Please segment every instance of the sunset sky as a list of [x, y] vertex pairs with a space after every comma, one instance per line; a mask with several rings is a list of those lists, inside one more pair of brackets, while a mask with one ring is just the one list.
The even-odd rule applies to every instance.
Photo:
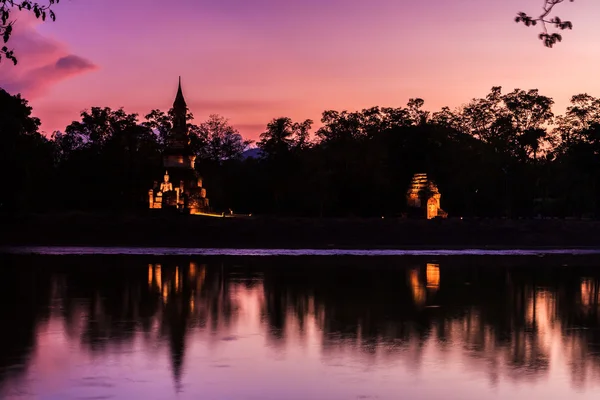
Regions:
[[197, 123], [214, 113], [224, 115], [246, 137], [255, 139], [273, 117], [288, 116], [296, 120], [310, 118], [317, 122], [324, 109], [355, 110], [376, 105], [402, 107], [412, 97], [422, 97], [428, 110], [436, 110], [444, 106], [457, 107], [474, 97], [484, 97], [492, 86], [502, 86], [504, 90], [536, 88], [556, 101], [555, 112], [562, 113], [571, 95], [584, 92], [600, 97], [600, 44], [600, 3], [596, 0], [579, 0], [557, 6], [557, 14], [574, 22], [574, 30], [566, 33], [563, 43], [547, 50], [537, 38], [539, 28], [527, 28], [512, 22], [517, 11], [540, 13], [542, 0], [180, 0], [176, 2], [131, 0], [63, 0], [55, 8], [57, 22], [40, 23], [20, 14], [10, 44], [15, 50], [20, 64], [0, 62], [0, 86], [12, 93], [21, 92], [30, 102], [46, 133], [62, 129], [90, 106], [122, 107], [143, 116], [153, 108], [167, 110], [174, 100], [178, 75], [182, 76], [184, 94]]

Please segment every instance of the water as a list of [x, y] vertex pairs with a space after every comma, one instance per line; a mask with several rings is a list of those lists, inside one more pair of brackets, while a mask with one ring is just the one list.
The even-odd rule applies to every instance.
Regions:
[[55, 255], [149, 255], [196, 256], [200, 255], [209, 256], [265, 256], [269, 257], [276, 256], [366, 256], [372, 257], [409, 256], [452, 256], [461, 255], [491, 256], [572, 255], [600, 255], [600, 248], [578, 248], [558, 249], [554, 248], [518, 249], [482, 249], [478, 248], [470, 249], [249, 249], [227, 248], [198, 248], [156, 247], [118, 247], [106, 246], [102, 247], [68, 246], [12, 246], [8, 247], [0, 247], [0, 254], [32, 254]]
[[559, 254], [539, 256], [448, 256], [356, 257], [237, 257], [194, 255], [156, 255], [147, 252], [142, 255], [80, 255], [74, 256], [0, 255], [0, 271], [3, 285], [0, 291], [0, 399], [372, 399], [596, 399], [600, 394], [600, 257]]

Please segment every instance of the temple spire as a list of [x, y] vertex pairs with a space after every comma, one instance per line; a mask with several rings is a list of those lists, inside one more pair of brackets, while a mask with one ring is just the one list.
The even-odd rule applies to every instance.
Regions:
[[176, 109], [180, 107], [184, 109], [188, 107], [187, 106], [182, 92], [181, 83], [181, 77], [179, 76], [178, 90], [177, 93], [173, 106]]

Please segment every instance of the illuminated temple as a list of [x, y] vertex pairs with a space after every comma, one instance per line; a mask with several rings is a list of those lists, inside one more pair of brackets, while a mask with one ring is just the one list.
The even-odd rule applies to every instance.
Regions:
[[209, 201], [206, 195], [206, 190], [202, 185], [202, 179], [195, 170], [195, 161], [196, 157], [189, 144], [189, 136], [186, 117], [187, 113], [187, 106], [181, 89], [181, 79], [179, 79], [179, 86], [173, 106], [173, 123], [171, 131], [167, 138], [166, 147], [163, 153], [163, 166], [165, 171], [161, 184], [155, 181], [153, 187], [148, 192], [150, 209], [175, 209], [187, 213], [195, 214], [209, 211]]
[[409, 208], [416, 211], [419, 215], [425, 214], [427, 219], [432, 219], [437, 217], [442, 218], [447, 218], [447, 213], [441, 209], [441, 195], [437, 186], [434, 182], [428, 179], [427, 174], [423, 173], [418, 173], [413, 176], [411, 184], [407, 192], [407, 204]]

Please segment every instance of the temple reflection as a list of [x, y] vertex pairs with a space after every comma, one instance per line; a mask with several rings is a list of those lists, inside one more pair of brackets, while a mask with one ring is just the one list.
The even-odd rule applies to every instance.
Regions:
[[435, 294], [439, 289], [440, 285], [440, 271], [439, 264], [427, 263], [425, 267], [425, 281], [423, 281], [422, 276], [421, 267], [409, 269], [408, 274], [408, 283], [411, 290], [414, 303], [417, 307], [422, 307], [426, 305], [427, 301], [433, 301]]
[[[491, 386], [503, 378], [516, 382], [548, 379], [553, 364], [570, 368], [572, 385], [582, 387], [600, 383], [600, 365], [599, 272], [557, 269], [542, 275], [533, 268], [496, 267], [492, 270], [478, 265], [458, 266], [446, 265], [442, 262], [425, 262], [371, 269], [354, 265], [325, 268], [310, 268], [291, 262], [284, 268], [276, 263], [247, 266], [240, 262], [166, 258], [141, 262], [129, 259], [115, 261], [110, 267], [100, 262], [78, 269], [79, 260], [71, 260], [53, 269], [36, 265], [6, 270], [2, 278], [18, 282], [29, 293], [36, 293], [34, 300], [9, 287], [1, 294], [7, 299], [21, 299], [25, 307], [18, 315], [6, 305], [8, 300], [0, 304], [2, 319], [17, 318], [18, 330], [3, 330], [0, 342], [0, 370], [16, 363], [27, 366], [42, 329], [50, 323], [62, 325], [69, 340], [81, 343], [80, 351], [100, 356], [117, 349], [122, 352], [140, 342], [149, 352], [168, 351], [175, 387], [180, 388], [182, 378], [193, 365], [188, 362], [187, 355], [191, 343], [206, 343], [212, 350], [226, 345], [243, 334], [264, 338], [270, 351], [283, 354], [300, 345], [318, 349], [320, 357], [325, 364], [340, 357], [352, 357], [364, 363], [399, 363], [416, 372], [422, 370], [424, 357], [433, 357], [437, 360], [458, 360], [474, 373], [484, 375]], [[15, 378], [5, 372], [0, 377], [0, 384]]]
[[598, 281], [591, 278], [582, 278], [581, 283], [581, 302], [588, 312], [592, 312], [592, 306], [596, 306], [598, 303], [598, 298], [599, 292]]
[[436, 291], [439, 289], [440, 283], [440, 271], [439, 264], [428, 263], [426, 267], [427, 288]]

